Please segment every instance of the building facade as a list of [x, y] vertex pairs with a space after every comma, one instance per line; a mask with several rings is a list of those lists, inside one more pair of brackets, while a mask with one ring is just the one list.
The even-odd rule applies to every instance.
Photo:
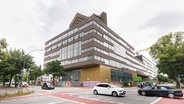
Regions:
[[93, 14], [88, 17], [81, 14], [77, 13], [70, 24], [67, 30], [45, 42], [45, 46], [44, 63], [45, 64], [54, 60], [59, 60], [63, 66], [65, 71], [67, 72], [67, 76], [63, 77], [62, 76], [62, 80], [67, 81], [67, 80], [74, 81], [99, 81], [104, 82], [104, 81], [108, 82], [115, 81], [121, 82], [122, 81], [133, 81], [133, 78], [137, 76], [141, 77], [144, 79], [153, 79], [157, 74], [157, 69], [154, 64], [145, 57], [143, 55], [137, 54], [133, 47], [117, 34], [107, 26], [107, 16], [105, 12], [103, 12], [99, 15]]

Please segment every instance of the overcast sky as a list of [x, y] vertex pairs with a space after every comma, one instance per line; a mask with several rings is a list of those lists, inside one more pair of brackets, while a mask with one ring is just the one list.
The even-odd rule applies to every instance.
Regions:
[[[184, 0], [0, 0], [0, 38], [5, 38], [9, 44], [9, 48], [23, 49], [27, 53], [35, 49], [44, 49], [44, 44], [47, 40], [68, 29], [70, 23], [74, 17], [77, 12], [85, 15], [90, 16], [94, 13], [98, 15], [103, 11], [107, 13], [108, 25], [112, 30], [118, 34], [135, 48], [135, 50], [140, 50], [148, 47], [155, 43], [160, 37], [171, 32], [184, 31]], [[36, 51], [29, 54], [34, 57], [34, 59], [37, 65], [42, 65], [43, 63], [44, 52]]]

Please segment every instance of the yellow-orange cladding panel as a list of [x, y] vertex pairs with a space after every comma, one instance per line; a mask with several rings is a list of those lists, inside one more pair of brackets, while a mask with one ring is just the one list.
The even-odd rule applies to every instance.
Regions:
[[110, 82], [111, 80], [111, 74], [110, 67], [100, 65], [100, 81], [103, 82]]
[[81, 81], [99, 81], [100, 77], [100, 66], [96, 66], [94, 67], [85, 68], [81, 69], [81, 74], [80, 72], [81, 77], [80, 75]]
[[111, 81], [110, 68], [109, 67], [100, 65], [101, 66], [97, 66], [86, 68], [81, 69], [81, 74], [80, 72], [81, 77], [80, 75], [81, 81], [99, 81], [104, 82]]

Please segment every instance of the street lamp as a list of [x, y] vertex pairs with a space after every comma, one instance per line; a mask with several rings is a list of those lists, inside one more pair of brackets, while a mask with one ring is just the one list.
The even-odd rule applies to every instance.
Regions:
[[[29, 55], [31, 53], [35, 51], [43, 51], [43, 49], [35, 49], [33, 50], [32, 50], [26, 54], [24, 55]], [[24, 57], [23, 60], [23, 71], [25, 67], [25, 65], [26, 57]], [[22, 81], [21, 88], [23, 85], [23, 73], [22, 76]], [[27, 78], [26, 82], [28, 83], [28, 75], [27, 73]]]

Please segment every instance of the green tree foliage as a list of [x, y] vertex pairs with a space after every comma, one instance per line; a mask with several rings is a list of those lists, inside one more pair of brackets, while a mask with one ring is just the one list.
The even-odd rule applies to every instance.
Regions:
[[183, 73], [184, 73], [184, 47], [183, 32], [178, 32], [174, 33], [170, 33], [160, 38], [156, 43], [151, 46], [150, 55], [156, 60], [158, 69], [159, 69], [158, 72], [161, 73], [167, 74], [169, 78], [175, 80], [177, 84], [177, 88], [179, 85], [178, 74]]
[[0, 70], [1, 68], [0, 72], [1, 70], [0, 74], [3, 80], [3, 87], [5, 84], [5, 82], [9, 81], [9, 76], [12, 71], [13, 71], [13, 67], [10, 65], [12, 64], [10, 64], [6, 61], [1, 61], [0, 64]]
[[3, 38], [1, 39], [0, 40], [0, 61], [5, 60], [6, 60], [8, 55], [7, 51], [7, 47], [8, 45], [6, 41], [7, 40]]
[[[12, 78], [14, 78], [16, 82], [17, 81], [21, 81], [20, 75], [22, 75], [23, 69], [24, 68], [28, 70], [29, 69], [34, 65], [33, 57], [28, 54], [25, 54], [24, 50], [18, 49], [13, 49], [15, 50], [10, 49], [9, 52], [7, 48], [8, 45], [6, 41], [7, 40], [3, 38], [1, 39], [0, 40], [0, 81], [3, 81], [4, 84], [5, 82], [9, 81], [9, 86], [10, 86]], [[18, 75], [20, 76], [17, 76]]]
[[10, 49], [9, 53], [8, 62], [9, 64], [13, 65], [13, 70], [10, 74], [10, 82], [11, 80], [14, 76], [15, 82], [20, 81], [21, 81], [21, 77], [20, 76], [16, 76], [17, 74], [22, 75], [22, 73], [21, 73], [23, 70], [23, 65], [25, 62], [25, 67], [26, 69], [30, 68], [33, 63], [34, 65], [33, 59], [32, 61], [32, 56], [25, 54], [25, 52], [23, 50], [19, 49], [13, 49], [15, 50]]
[[159, 82], [169, 82], [169, 78], [165, 76], [158, 74], [157, 77]]
[[5, 81], [7, 81], [8, 76], [6, 75], [10, 72], [11, 66], [11, 65], [7, 63], [8, 52], [7, 51], [7, 44], [6, 39], [2, 38], [1, 40], [0, 38], [0, 78], [2, 82], [3, 80], [3, 85], [4, 87]]
[[24, 65], [26, 69], [30, 68], [34, 63], [32, 58], [33, 57], [27, 54], [24, 54], [26, 53], [22, 50], [18, 49], [13, 49], [15, 50], [10, 49], [7, 59], [3, 61], [0, 61], [0, 76], [3, 77], [4, 80], [2, 81], [4, 82], [8, 80], [9, 82], [9, 86], [10, 86], [12, 78], [14, 77], [15, 80], [16, 78], [15, 82], [19, 80], [20, 82], [21, 80], [20, 76], [16, 76], [17, 74], [22, 75], [23, 66], [24, 62], [26, 64]]
[[30, 80], [34, 80], [35, 83], [37, 78], [38, 77], [42, 75], [43, 75], [43, 71], [41, 69], [41, 65], [40, 67], [36, 66], [35, 66], [31, 67], [31, 68], [29, 72], [30, 74], [29, 73], [30, 79]]
[[56, 60], [54, 61], [48, 62], [45, 69], [44, 70], [45, 73], [48, 74], [52, 74], [53, 76], [53, 85], [55, 85], [54, 80], [55, 80], [55, 76], [64, 76], [65, 74], [64, 70], [63, 72], [63, 67], [60, 63], [60, 61]]

